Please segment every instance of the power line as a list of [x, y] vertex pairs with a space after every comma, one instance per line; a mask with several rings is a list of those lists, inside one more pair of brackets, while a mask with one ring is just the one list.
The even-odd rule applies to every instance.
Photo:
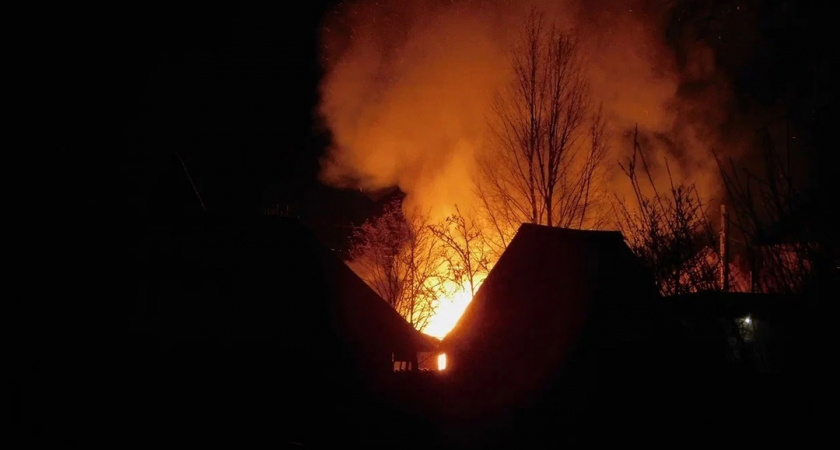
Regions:
[[203, 212], [207, 212], [206, 211], [205, 205], [187, 168], [179, 152], [175, 150], [175, 153], [181, 163], [182, 167], [186, 174], [197, 197], [199, 201], [202, 208]]

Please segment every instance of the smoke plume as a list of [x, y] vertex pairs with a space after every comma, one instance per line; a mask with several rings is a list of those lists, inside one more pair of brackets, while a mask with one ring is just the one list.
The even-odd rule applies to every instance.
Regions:
[[326, 72], [320, 87], [321, 102], [318, 111], [332, 133], [333, 144], [322, 163], [321, 180], [334, 186], [373, 189], [396, 186], [406, 193], [408, 202], [439, 215], [449, 213], [453, 204], [472, 205], [473, 180], [477, 177], [475, 159], [487, 146], [487, 117], [493, 95], [510, 77], [509, 53], [533, 7], [564, 28], [580, 35], [594, 101], [602, 104], [611, 139], [610, 152], [605, 162], [607, 173], [602, 189], [621, 194], [628, 186], [616, 163], [632, 153], [633, 130], [638, 126], [640, 140], [657, 178], [663, 180], [665, 158], [676, 181], [695, 182], [705, 199], [712, 199], [721, 192], [713, 153], [737, 156], [748, 140], [743, 132], [747, 119], [735, 111], [728, 77], [717, 65], [716, 51], [688, 24], [680, 25], [681, 16], [673, 8], [678, 2], [612, 0], [595, 2], [582, 1], [428, 0], [420, 1], [364, 0], [339, 4], [323, 21], [321, 61]]

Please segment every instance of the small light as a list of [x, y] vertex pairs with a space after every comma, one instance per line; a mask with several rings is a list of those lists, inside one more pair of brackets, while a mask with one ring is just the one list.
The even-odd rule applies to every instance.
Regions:
[[744, 320], [745, 323], [749, 325], [751, 323], [751, 319], [748, 315]]
[[437, 360], [438, 366], [438, 370], [443, 370], [446, 368], [447, 362], [446, 354], [445, 353], [441, 353], [440, 355], [439, 353]]

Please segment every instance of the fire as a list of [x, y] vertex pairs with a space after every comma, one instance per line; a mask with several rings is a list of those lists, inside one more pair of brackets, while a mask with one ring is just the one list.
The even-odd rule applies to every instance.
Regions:
[[447, 362], [446, 353], [442, 353], [438, 355], [437, 364], [438, 362], [438, 370], [445, 370], [446, 368]]
[[442, 339], [455, 325], [471, 301], [472, 297], [468, 283], [466, 282], [459, 286], [453, 284], [453, 288], [446, 291], [452, 293], [438, 299], [438, 306], [434, 316], [431, 317], [428, 324], [422, 331], [427, 334]]

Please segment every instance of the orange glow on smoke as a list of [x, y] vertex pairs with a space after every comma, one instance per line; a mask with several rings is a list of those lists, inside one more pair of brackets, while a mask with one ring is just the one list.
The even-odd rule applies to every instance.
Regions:
[[438, 366], [438, 370], [444, 370], [446, 369], [447, 361], [446, 354], [442, 353], [438, 355], [438, 361], [437, 359]]
[[[708, 150], [717, 148], [735, 155], [750, 148], [751, 134], [731, 130], [747, 130], [752, 119], [730, 112], [730, 83], [716, 65], [715, 48], [697, 39], [683, 40], [691, 43], [677, 53], [673, 42], [664, 39], [675, 2], [648, 2], [641, 0], [606, 0], [601, 2], [533, 0], [518, 2], [503, 0], [468, 1], [454, 0], [355, 0], [338, 2], [321, 26], [320, 60], [324, 73], [319, 86], [320, 100], [316, 111], [331, 133], [331, 144], [321, 163], [319, 179], [328, 185], [374, 192], [396, 187], [406, 194], [406, 204], [428, 213], [435, 221], [452, 213], [455, 204], [471, 218], [484, 203], [475, 197], [476, 183], [488, 181], [476, 163], [492, 158], [496, 132], [491, 126], [495, 99], [516, 78], [509, 58], [526, 30], [523, 24], [533, 7], [545, 14], [546, 24], [577, 32], [586, 66], [584, 75], [591, 89], [592, 105], [602, 105], [610, 151], [593, 183], [588, 219], [595, 226], [616, 230], [611, 207], [613, 198], [632, 200], [634, 191], [617, 162], [632, 156], [634, 133], [636, 129], [656, 186], [668, 186], [671, 181], [695, 183], [701, 197], [708, 202], [719, 191], [718, 168]], [[472, 300], [472, 289], [453, 283], [437, 301], [437, 311], [420, 331], [440, 339], [448, 334]], [[496, 235], [496, 225], [478, 224], [484, 235]], [[516, 230], [504, 230], [507, 243]], [[494, 243], [494, 258], [503, 247]], [[665, 157], [672, 161], [666, 170]]]
[[737, 153], [746, 149], [753, 134], [719, 130], [748, 129], [730, 110], [730, 84], [716, 66], [715, 48], [693, 38], [676, 54], [669, 26], [676, 2], [651, 2], [640, 0], [569, 1], [447, 0], [357, 0], [340, 2], [325, 19], [321, 30], [321, 63], [324, 69], [317, 112], [331, 132], [332, 143], [321, 164], [320, 179], [333, 186], [374, 191], [396, 186], [420, 209], [436, 215], [442, 208], [475, 206], [474, 182], [482, 181], [474, 160], [488, 156], [496, 134], [489, 124], [495, 96], [512, 81], [511, 54], [524, 33], [523, 22], [533, 7], [546, 14], [546, 23], [579, 33], [593, 105], [603, 106], [610, 152], [605, 159], [603, 179], [594, 186], [604, 211], [593, 211], [609, 216], [612, 196], [632, 196], [632, 189], [617, 163], [632, 155], [632, 134], [637, 127], [657, 185], [670, 183], [662, 159], [670, 157], [674, 180], [695, 181], [703, 199], [712, 198], [719, 188], [718, 168], [708, 149]]

